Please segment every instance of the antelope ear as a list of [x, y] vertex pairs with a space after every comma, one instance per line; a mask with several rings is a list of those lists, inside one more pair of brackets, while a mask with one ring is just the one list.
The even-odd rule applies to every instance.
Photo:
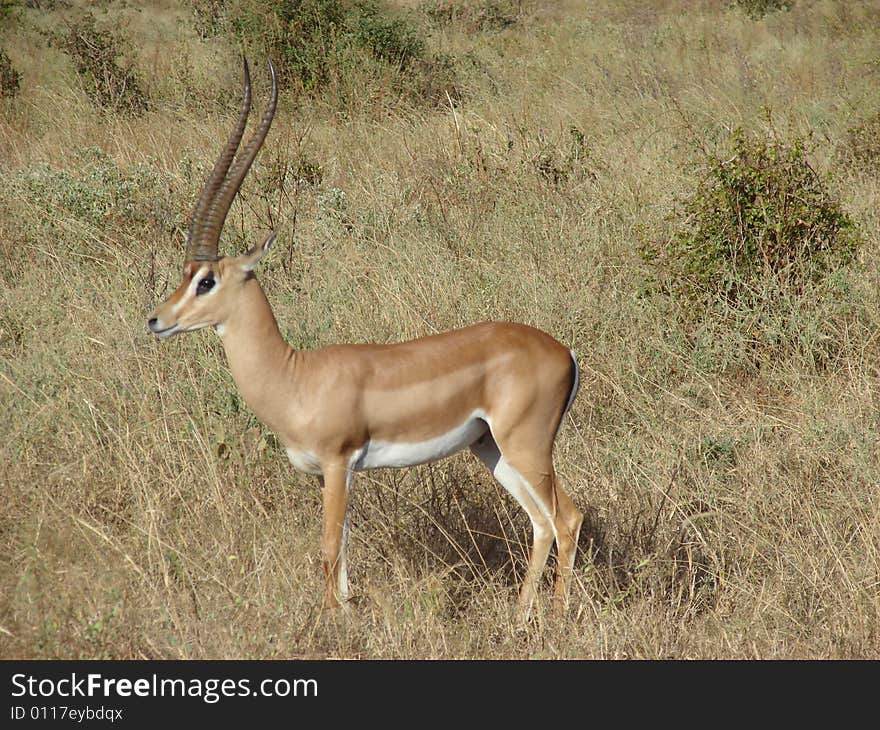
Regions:
[[263, 257], [271, 248], [275, 240], [276, 236], [276, 232], [271, 232], [265, 238], [261, 244], [256, 245], [241, 257], [241, 266], [244, 271], [253, 271]]

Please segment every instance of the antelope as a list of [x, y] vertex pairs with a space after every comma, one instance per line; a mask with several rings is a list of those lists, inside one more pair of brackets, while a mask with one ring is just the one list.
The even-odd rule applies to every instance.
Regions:
[[577, 392], [580, 374], [574, 353], [545, 332], [520, 323], [488, 322], [394, 344], [337, 344], [310, 351], [295, 350], [283, 340], [268, 300], [253, 272], [275, 241], [274, 232], [241, 256], [220, 256], [217, 246], [229, 208], [264, 141], [276, 112], [278, 87], [275, 71], [270, 60], [271, 96], [257, 128], [245, 146], [238, 152], [251, 108], [251, 75], [245, 58], [242, 102], [236, 125], [204, 185], [193, 212], [184, 261], [182, 284], [149, 315], [148, 327], [159, 339], [212, 326], [221, 338], [233, 379], [248, 406], [278, 436], [294, 469], [318, 476], [323, 494], [322, 561], [326, 582], [322, 605], [333, 609], [349, 600], [346, 552], [349, 529], [346, 508], [354, 474], [369, 469], [411, 466], [436, 461], [468, 447], [530, 516], [534, 538], [518, 604], [528, 617], [554, 539], [558, 547], [553, 604], [558, 611], [565, 611], [582, 516], [555, 475], [552, 454], [556, 436]]

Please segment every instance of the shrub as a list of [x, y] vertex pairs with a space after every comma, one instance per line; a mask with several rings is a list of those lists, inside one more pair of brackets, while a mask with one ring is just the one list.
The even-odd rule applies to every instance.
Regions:
[[371, 0], [363, 0], [356, 4], [351, 23], [356, 41], [371, 52], [376, 59], [405, 69], [409, 68], [425, 57], [425, 43], [413, 24], [403, 16], [390, 13], [382, 9], [378, 3]]
[[229, 0], [190, 0], [191, 9], [193, 14], [195, 29], [200, 38], [207, 39], [216, 36], [223, 32], [228, 11]]
[[296, 80], [307, 90], [312, 91], [322, 86], [329, 80], [335, 59], [339, 34], [345, 18], [345, 8], [341, 0], [284, 0], [277, 2], [265, 0], [231, 2], [227, 12], [230, 31], [245, 46], [257, 45], [275, 61], [282, 85]]
[[482, 0], [476, 3], [469, 0], [430, 0], [421, 6], [421, 11], [434, 25], [443, 26], [458, 24], [468, 31], [475, 32], [501, 30], [517, 23], [522, 14], [522, 0], [515, 2], [511, 0]]
[[771, 126], [768, 131], [754, 135], [737, 130], [720, 152], [704, 150], [698, 164], [700, 174], [691, 193], [679, 201], [667, 222], [670, 227], [666, 243], [643, 243], [641, 257], [649, 263], [649, 290], [661, 296], [656, 302], [676, 324], [670, 331], [684, 345], [697, 367], [717, 371], [758, 369], [780, 358], [796, 357], [813, 369], [830, 365], [846, 352], [850, 341], [840, 334], [849, 331], [861, 315], [849, 270], [861, 239], [854, 224], [809, 161], [810, 137], [794, 137], [789, 143], [781, 140]]
[[99, 148], [87, 147], [76, 150], [71, 168], [60, 168], [41, 161], [5, 176], [6, 185], [2, 193], [2, 203], [8, 207], [27, 206], [31, 210], [40, 211], [40, 215], [20, 214], [22, 236], [35, 240], [46, 237], [50, 232], [60, 238], [70, 234], [72, 221], [79, 222], [90, 228], [108, 232], [120, 229], [147, 229], [167, 234], [184, 228], [184, 210], [172, 192], [169, 178], [154, 166], [145, 164], [133, 165], [127, 169], [120, 168], [111, 157]]
[[410, 95], [417, 101], [423, 101], [435, 106], [446, 106], [450, 101], [456, 105], [461, 101], [462, 89], [458, 79], [456, 58], [451, 55], [447, 54], [436, 54], [424, 59], [417, 64], [411, 78]]
[[880, 172], [880, 111], [848, 129], [844, 139], [837, 151], [837, 156], [845, 163], [856, 169], [871, 173]]
[[769, 13], [790, 10], [794, 4], [794, 0], [734, 0], [733, 5], [743, 11], [752, 19], [759, 20]]
[[343, 95], [352, 89], [360, 87], [373, 76], [386, 87], [390, 75], [392, 89], [404, 97], [445, 102], [446, 94], [456, 96], [454, 64], [449, 57], [428, 54], [424, 36], [409, 14], [391, 8], [377, 0], [284, 0], [277, 2], [266, 0], [214, 0], [195, 3], [196, 15], [209, 18], [211, 29], [223, 26], [245, 47], [257, 48], [275, 61], [282, 85], [296, 84], [309, 93], [316, 93], [335, 85]]
[[530, 161], [536, 171], [546, 180], [556, 186], [560, 185], [573, 178], [581, 178], [586, 177], [595, 178], [595, 173], [590, 167], [590, 152], [585, 135], [577, 126], [571, 125], [568, 129], [568, 144], [567, 148], [552, 145], [541, 136], [538, 137], [539, 147], [538, 153], [531, 157]]
[[20, 84], [21, 74], [13, 65], [7, 54], [0, 48], [0, 99], [10, 98], [15, 96], [19, 92]]
[[398, 72], [393, 79], [393, 87], [401, 97], [417, 102], [425, 102], [434, 106], [445, 106], [451, 101], [456, 104], [461, 98], [461, 90], [457, 81], [456, 62], [453, 56], [446, 54], [430, 54], [420, 29], [412, 20], [412, 16], [389, 10], [374, 0], [359, 0], [348, 20], [348, 27], [353, 31], [352, 40], [357, 47], [369, 53], [373, 60]]
[[148, 105], [140, 78], [130, 61], [125, 60], [130, 45], [119, 30], [106, 26], [99, 26], [92, 13], [85, 13], [68, 26], [66, 32], [54, 35], [52, 39], [71, 59], [88, 97], [100, 109], [121, 112], [137, 113], [145, 110]]
[[852, 260], [857, 244], [853, 223], [808, 161], [809, 140], [799, 137], [787, 145], [771, 130], [764, 134], [749, 135], [738, 129], [731, 137], [727, 154], [719, 155], [706, 152], [701, 175], [692, 194], [680, 203], [681, 214], [667, 247], [646, 246], [641, 254], [661, 267], [666, 289], [680, 298], [706, 303], [717, 299], [729, 304], [748, 304], [774, 296], [772, 292], [798, 294]]

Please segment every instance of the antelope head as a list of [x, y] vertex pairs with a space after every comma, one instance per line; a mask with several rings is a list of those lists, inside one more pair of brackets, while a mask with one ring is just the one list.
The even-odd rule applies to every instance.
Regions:
[[234, 308], [238, 291], [251, 276], [254, 268], [273, 243], [276, 234], [272, 233], [242, 256], [226, 257], [218, 255], [218, 242], [231, 204], [263, 143], [271, 125], [276, 110], [278, 90], [275, 69], [269, 61], [272, 88], [270, 100], [257, 129], [243, 149], [235, 156], [245, 130], [251, 105], [251, 84], [248, 64], [244, 59], [244, 84], [242, 104], [236, 125], [204, 185], [193, 212], [184, 262], [182, 282], [175, 292], [151, 313], [148, 323], [149, 329], [160, 338], [222, 324]]

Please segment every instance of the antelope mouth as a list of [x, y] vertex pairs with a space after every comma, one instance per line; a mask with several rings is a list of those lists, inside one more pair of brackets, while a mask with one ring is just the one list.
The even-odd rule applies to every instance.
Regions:
[[164, 328], [158, 328], [156, 320], [150, 320], [148, 323], [148, 327], [152, 333], [161, 339], [165, 339], [175, 334], [179, 329], [177, 324]]

